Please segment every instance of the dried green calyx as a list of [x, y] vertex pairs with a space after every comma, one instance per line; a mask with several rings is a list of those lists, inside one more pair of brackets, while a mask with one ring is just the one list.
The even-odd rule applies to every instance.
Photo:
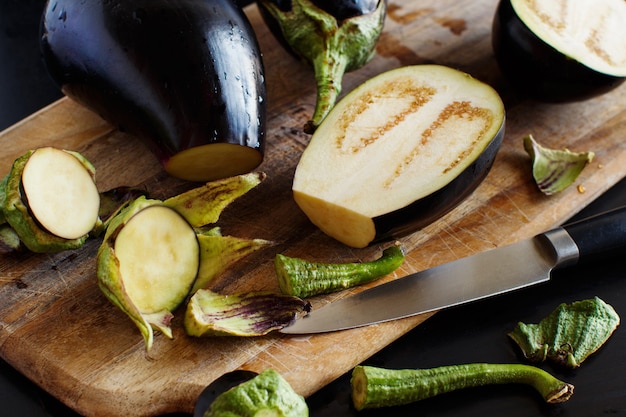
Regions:
[[267, 369], [255, 377], [234, 387], [219, 395], [213, 402], [210, 407], [202, 416], [206, 417], [262, 416], [307, 417], [309, 412], [305, 399], [295, 391], [285, 379], [273, 369]]
[[548, 360], [569, 368], [578, 368], [584, 360], [599, 349], [608, 339], [620, 323], [620, 318], [614, 309], [599, 298], [595, 297], [591, 299], [579, 301], [570, 304], [561, 304], [552, 313], [536, 324], [525, 324], [520, 322], [509, 335], [521, 349], [525, 357], [534, 362], [541, 362]]
[[298, 297], [268, 292], [254, 292], [239, 294], [222, 295], [209, 290], [200, 289], [195, 293], [188, 304], [184, 322], [185, 329], [188, 335], [197, 337], [230, 335], [235, 336], [262, 336], [272, 331], [279, 330], [289, 325], [298, 318], [307, 314], [311, 308], [310, 304]]
[[140, 196], [110, 219], [97, 258], [97, 273], [99, 287], [108, 299], [131, 319], [139, 329], [148, 352], [153, 345], [154, 331], [158, 331], [172, 339], [171, 325], [174, 311], [199, 289], [208, 286], [230, 266], [245, 256], [270, 244], [267, 240], [223, 236], [219, 227], [215, 225], [224, 209], [236, 199], [258, 185], [266, 176], [262, 173], [250, 173], [208, 183], [163, 201]]
[[593, 160], [594, 152], [575, 153], [566, 149], [562, 150], [549, 149], [542, 146], [536, 142], [532, 135], [529, 135], [524, 138], [524, 147], [527, 152], [532, 158], [532, 171], [533, 177], [539, 189], [546, 195], [551, 195], [560, 192], [574, 183], [585, 166]]

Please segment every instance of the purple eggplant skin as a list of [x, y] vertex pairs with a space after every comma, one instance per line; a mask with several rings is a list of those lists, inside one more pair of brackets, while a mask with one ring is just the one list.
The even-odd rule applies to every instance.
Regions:
[[262, 162], [265, 144], [266, 114], [266, 92], [262, 56], [253, 30], [243, 10], [230, 0], [50, 0], [46, 4], [42, 15], [40, 45], [44, 62], [51, 76], [65, 94], [89, 108], [120, 129], [144, 140], [171, 175], [190, 181], [208, 181], [251, 171]]
[[568, 57], [545, 42], [529, 29], [527, 25], [518, 17], [509, 0], [500, 0], [492, 24], [492, 47], [498, 64], [504, 76], [515, 89], [522, 94], [539, 101], [555, 103], [561, 103], [584, 100], [603, 94], [619, 86], [626, 78], [598, 72]]

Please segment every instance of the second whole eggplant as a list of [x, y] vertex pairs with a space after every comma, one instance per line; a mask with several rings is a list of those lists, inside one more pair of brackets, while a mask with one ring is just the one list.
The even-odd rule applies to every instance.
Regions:
[[313, 133], [333, 107], [341, 91], [344, 73], [364, 67], [375, 55], [375, 48], [383, 29], [387, 8], [387, 0], [257, 0], [261, 15], [273, 34], [291, 53], [309, 63], [314, 69], [317, 91], [316, 103], [314, 113], [304, 127], [305, 133]]
[[40, 43], [45, 64], [50, 74], [64, 93], [94, 111], [121, 130], [143, 139], [155, 153], [168, 173], [175, 177], [192, 181], [208, 181], [249, 172], [262, 162], [264, 152], [266, 117], [266, 93], [262, 58], [254, 32], [243, 10], [230, 0], [48, 0], [43, 12]]

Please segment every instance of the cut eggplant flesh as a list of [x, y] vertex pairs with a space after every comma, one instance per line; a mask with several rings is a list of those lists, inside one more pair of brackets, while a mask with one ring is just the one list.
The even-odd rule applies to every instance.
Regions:
[[29, 208], [33, 215], [42, 226], [51, 233], [65, 239], [76, 239], [89, 233], [94, 227], [98, 219], [100, 199], [98, 190], [92, 175], [81, 162], [72, 153], [50, 147], [36, 149], [25, 164], [22, 176], [22, 186]]
[[229, 143], [211, 143], [184, 150], [170, 157], [164, 163], [165, 170], [171, 175], [189, 181], [211, 181], [222, 178], [229, 177], [250, 172], [263, 161], [262, 149]]
[[128, 296], [142, 314], [155, 313], [164, 310], [173, 310], [182, 302], [188, 293], [198, 273], [200, 258], [199, 244], [194, 229], [175, 211], [162, 205], [154, 205], [141, 210], [128, 220], [115, 239], [114, 250], [119, 263], [119, 268], [125, 290]]
[[340, 101], [312, 137], [297, 166], [293, 185], [294, 199], [311, 221], [327, 234], [350, 246], [363, 247], [379, 240], [398, 237], [415, 231], [451, 209], [474, 190], [490, 169], [504, 134], [505, 109], [496, 90], [465, 73], [440, 65], [419, 65], [395, 69], [374, 77], [357, 88]]
[[626, 1], [619, 0], [510, 0], [514, 10], [520, 19], [527, 25], [529, 29], [545, 42], [565, 55], [601, 73], [621, 77], [626, 77]]

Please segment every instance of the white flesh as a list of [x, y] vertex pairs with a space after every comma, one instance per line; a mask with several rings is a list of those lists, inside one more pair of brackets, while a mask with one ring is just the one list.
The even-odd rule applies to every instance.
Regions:
[[199, 268], [199, 244], [194, 230], [176, 211], [164, 206], [155, 205], [147, 207], [133, 216], [120, 231], [115, 241], [115, 255], [119, 261], [120, 273], [128, 296], [142, 314], [174, 309], [184, 299], [195, 279]]
[[36, 149], [26, 162], [22, 176], [22, 184], [27, 201], [33, 215], [42, 226], [51, 233], [62, 238], [69, 239], [79, 238], [90, 232], [97, 222], [100, 202], [99, 194], [93, 178], [88, 170], [76, 157], [65, 151], [50, 147]]
[[593, 69], [602, 73], [620, 77], [626, 76], [626, 1], [622, 0], [511, 0], [514, 9], [522, 21], [545, 42], [562, 53]]
[[504, 123], [504, 107], [496, 90], [464, 73], [434, 64], [395, 69], [371, 79], [353, 91], [337, 104], [313, 136], [298, 165], [293, 184], [294, 198], [313, 223], [331, 236], [351, 246], [362, 246], [374, 237], [375, 229], [372, 219], [387, 213], [391, 213], [435, 192], [457, 177], [467, 166], [477, 159]]

